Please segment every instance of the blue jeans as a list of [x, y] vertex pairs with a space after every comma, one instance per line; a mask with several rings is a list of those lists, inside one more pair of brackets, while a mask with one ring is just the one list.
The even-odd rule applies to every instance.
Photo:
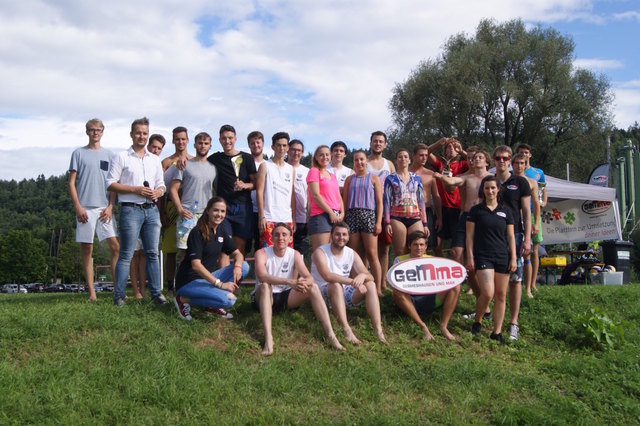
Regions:
[[125, 290], [130, 268], [130, 262], [134, 252], [138, 237], [142, 240], [146, 261], [146, 271], [152, 298], [158, 297], [161, 293], [159, 255], [159, 240], [161, 225], [159, 213], [156, 206], [146, 209], [130, 206], [120, 206], [119, 230], [120, 244], [120, 251], [116, 266], [116, 270], [114, 300], [125, 297]]
[[[178, 296], [189, 298], [189, 304], [210, 308], [229, 308], [235, 304], [236, 298], [228, 298], [230, 292], [219, 288], [215, 287], [205, 279], [196, 279], [186, 284], [177, 291]], [[233, 282], [233, 271], [234, 265], [231, 264], [223, 268], [212, 272], [213, 276], [219, 279], [223, 282]], [[245, 278], [249, 271], [249, 264], [245, 261], [242, 265], [242, 277]]]

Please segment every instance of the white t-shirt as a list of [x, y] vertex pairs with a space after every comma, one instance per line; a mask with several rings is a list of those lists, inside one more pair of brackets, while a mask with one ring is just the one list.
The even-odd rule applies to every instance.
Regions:
[[347, 177], [354, 173], [352, 169], [345, 166], [341, 166], [340, 168], [333, 168], [330, 164], [327, 166], [327, 170], [332, 173], [335, 174], [340, 188], [343, 188]]
[[[328, 243], [317, 248], [325, 253], [324, 254], [327, 260], [327, 265], [330, 271], [331, 272], [345, 277], [349, 277], [354, 263], [354, 250], [353, 250], [347, 246], [344, 247], [342, 255], [339, 257], [334, 256], [331, 250], [331, 243]], [[328, 284], [322, 277], [318, 271], [314, 261], [312, 263], [311, 270], [311, 274], [318, 286], [326, 286]]]
[[[295, 250], [289, 247], [287, 247], [283, 257], [278, 257], [274, 252], [274, 246], [263, 248], [267, 256], [266, 268], [268, 274], [275, 277], [288, 279], [293, 278], [293, 273], [295, 264], [294, 260]], [[272, 285], [272, 293], [280, 293], [291, 288], [287, 285]], [[256, 276], [256, 283], [254, 291], [255, 292], [260, 284], [259, 280]]]
[[296, 203], [296, 223], [307, 223], [307, 213], [308, 195], [307, 188], [308, 186], [306, 180], [309, 170], [310, 169], [301, 164], [294, 168], [295, 173], [294, 188]]

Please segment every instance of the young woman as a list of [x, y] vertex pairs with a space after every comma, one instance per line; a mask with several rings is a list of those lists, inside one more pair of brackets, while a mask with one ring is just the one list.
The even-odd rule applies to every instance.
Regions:
[[341, 222], [344, 218], [344, 207], [340, 192], [339, 185], [336, 176], [327, 170], [327, 166], [330, 162], [330, 152], [329, 147], [325, 145], [321, 145], [315, 151], [312, 160], [312, 167], [309, 171], [307, 177], [310, 207], [309, 232], [311, 236], [313, 250], [322, 245], [329, 243], [331, 227], [333, 223]]
[[480, 293], [477, 299], [475, 320], [471, 330], [473, 335], [481, 333], [481, 322], [492, 298], [494, 299], [493, 316], [494, 322], [493, 333], [489, 337], [502, 343], [503, 339], [501, 332], [505, 311], [506, 294], [509, 280], [509, 273], [516, 271], [516, 254], [513, 216], [510, 210], [503, 206], [500, 191], [500, 186], [496, 176], [490, 175], [482, 179], [479, 192], [482, 202], [471, 208], [467, 219], [466, 230], [466, 239], [467, 267], [468, 271], [474, 271]]
[[[181, 317], [186, 320], [191, 320], [190, 304], [206, 307], [208, 312], [214, 313], [226, 318], [232, 318], [231, 314], [227, 314], [225, 310], [235, 304], [236, 298], [234, 292], [239, 289], [238, 282], [249, 272], [249, 267], [242, 254], [237, 248], [228, 230], [220, 226], [226, 215], [227, 205], [222, 197], [213, 197], [209, 201], [203, 213], [188, 238], [185, 256], [179, 267], [176, 279], [176, 295], [174, 302]], [[232, 264], [217, 270], [221, 253], [225, 253], [233, 260]]]
[[410, 233], [416, 231], [423, 231], [429, 237], [429, 230], [427, 226], [423, 188], [421, 177], [409, 171], [410, 155], [407, 149], [399, 149], [396, 154], [396, 172], [389, 175], [384, 184], [384, 220], [387, 232], [391, 237], [395, 255], [399, 256], [406, 253], [406, 236]]
[[[348, 245], [360, 254], [363, 260], [366, 256], [372, 274], [375, 280], [378, 294], [382, 296], [382, 272], [378, 257], [377, 236], [382, 232], [382, 217], [383, 213], [382, 192], [382, 185], [379, 178], [367, 170], [367, 153], [363, 150], [356, 150], [353, 155], [354, 169], [355, 173], [346, 178], [342, 197], [346, 206], [345, 221], [349, 227], [350, 236]], [[364, 253], [360, 250], [361, 242], [364, 247]]]

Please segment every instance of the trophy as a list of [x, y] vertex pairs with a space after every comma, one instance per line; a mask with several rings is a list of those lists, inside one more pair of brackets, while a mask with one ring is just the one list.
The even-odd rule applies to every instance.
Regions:
[[544, 190], [546, 186], [546, 183], [542, 182], [538, 182], [538, 195], [539, 203], [542, 204], [543, 202], [543, 196]]
[[[238, 155], [232, 159], [232, 163], [236, 177], [236, 182], [239, 181], [239, 176], [241, 164], [243, 163], [242, 155]], [[234, 190], [238, 191], [237, 184], [234, 189]]]

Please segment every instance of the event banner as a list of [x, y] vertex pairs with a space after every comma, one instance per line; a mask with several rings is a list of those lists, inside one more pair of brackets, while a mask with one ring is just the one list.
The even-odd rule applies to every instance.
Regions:
[[555, 202], [549, 202], [541, 213], [541, 221], [544, 244], [566, 243], [573, 242], [588, 242], [596, 240], [613, 240], [622, 239], [617, 214], [616, 204], [609, 201], [573, 200], [564, 200]]

